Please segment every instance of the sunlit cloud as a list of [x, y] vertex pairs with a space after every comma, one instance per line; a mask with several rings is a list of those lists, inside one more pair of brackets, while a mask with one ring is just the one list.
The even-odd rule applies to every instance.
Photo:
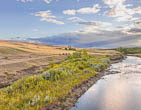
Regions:
[[101, 8], [102, 7], [98, 4], [94, 4], [96, 5], [93, 5], [93, 7], [89, 7], [81, 8], [77, 10], [71, 9], [72, 10], [68, 9], [70, 10], [65, 10], [64, 9], [63, 14], [71, 15], [75, 15], [76, 13], [83, 14], [95, 14], [99, 12]]
[[19, 2], [24, 2], [22, 3], [28, 2], [32, 2], [32, 0], [16, 0]]
[[44, 21], [57, 24], [64, 24], [64, 22], [57, 20], [56, 21], [56, 16], [52, 15], [52, 13], [49, 9], [48, 11], [41, 11], [34, 14], [34, 16], [38, 16], [41, 17], [40, 21]]
[[44, 0], [45, 2], [49, 4], [50, 2], [51, 4], [52, 0]]
[[84, 23], [85, 20], [79, 17], [71, 17], [67, 19], [73, 22], [82, 22], [83, 21]]

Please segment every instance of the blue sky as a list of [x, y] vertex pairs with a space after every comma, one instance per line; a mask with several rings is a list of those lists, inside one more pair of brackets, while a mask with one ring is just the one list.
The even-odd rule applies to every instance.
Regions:
[[[77, 2], [77, 0], [61, 0], [57, 2], [58, 1], [54, 0], [50, 3], [43, 2], [45, 1], [43, 0], [34, 0], [31, 2], [29, 2], [25, 0], [25, 2], [14, 0], [1, 0], [0, 3], [0, 14], [1, 12], [0, 21], [0, 26], [1, 24], [0, 31], [0, 38], [2, 39], [14, 37], [37, 37], [42, 37], [50, 35], [52, 35], [60, 33], [73, 31], [81, 28], [83, 26], [76, 25], [70, 21], [67, 20], [67, 19], [72, 16], [65, 15], [61, 12], [64, 10], [71, 9], [78, 9], [82, 7], [88, 6], [92, 6], [92, 5], [97, 2], [92, 0], [88, 1], [85, 0], [81, 2]], [[64, 25], [58, 25], [54, 23], [52, 23], [40, 21], [40, 17], [38, 17], [34, 16], [34, 14], [40, 11], [49, 11], [47, 10], [51, 10], [52, 14], [65, 23]], [[92, 19], [93, 16], [90, 15], [91, 19]], [[87, 18], [85, 15], [84, 18]]]
[[[125, 35], [131, 35], [135, 36], [137, 35], [141, 35], [141, 0], [1, 0], [0, 3], [0, 39], [10, 39], [18, 37], [23, 38], [21, 39], [27, 38], [31, 38], [51, 36], [58, 35], [65, 33], [77, 34], [86, 36], [90, 34], [91, 33], [96, 34], [100, 32], [112, 32], [119, 31], [121, 35], [118, 36], [121, 37]], [[107, 39], [111, 39], [109, 35]], [[94, 40], [98, 38], [94, 36]]]

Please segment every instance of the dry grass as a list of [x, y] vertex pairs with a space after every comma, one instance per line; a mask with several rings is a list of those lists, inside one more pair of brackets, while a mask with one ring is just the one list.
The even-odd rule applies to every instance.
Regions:
[[135, 54], [136, 56], [141, 57], [141, 53], [137, 54]]
[[[69, 54], [71, 54], [75, 51], [65, 50], [65, 47], [61, 46], [51, 46], [40, 44], [28, 43], [18, 42], [4, 41], [0, 41], [0, 84], [5, 82], [9, 81], [9, 76], [11, 76], [11, 75], [19, 79], [20, 78], [23, 76], [28, 76], [29, 74], [32, 75], [32, 73], [35, 73], [35, 71], [23, 71], [25, 70], [33, 67], [37, 67], [39, 68], [35, 70], [39, 70], [42, 66], [50, 64], [52, 62], [58, 62], [62, 61], [67, 58], [68, 53]], [[113, 55], [119, 54], [118, 52], [111, 50], [104, 50], [86, 49], [90, 52], [88, 53], [96, 56]], [[77, 50], [80, 50], [80, 48], [78, 49], [77, 47]], [[6, 74], [4, 73], [8, 73], [8, 75]]]
[[[0, 41], [0, 47], [1, 47], [0, 49], [0, 53], [7, 53], [9, 52], [10, 54], [11, 50], [12, 49], [13, 49], [17, 51], [18, 52], [27, 52], [39, 54], [46, 54], [50, 55], [55, 54], [72, 53], [74, 51], [67, 51], [62, 49], [65, 47], [50, 46], [45, 45], [41, 44], [26, 43], [18, 42], [4, 41]], [[1, 49], [2, 47], [5, 48], [7, 47], [9, 49], [6, 51], [3, 50], [5, 49]]]
[[[58, 62], [63, 60], [67, 57], [66, 54], [70, 54], [74, 52], [72, 51], [64, 50], [64, 47], [51, 46], [40, 44], [27, 43], [19, 42], [4, 41], [0, 41], [0, 84], [3, 83], [7, 82], [9, 80], [9, 76], [13, 76], [19, 79], [20, 78], [23, 76], [31, 75], [33, 73], [29, 73], [29, 71], [23, 71], [33, 67], [39, 67], [43, 65], [47, 65], [51, 62]], [[9, 74], [4, 74], [7, 73]]]
[[120, 54], [120, 53], [114, 50], [104, 50], [100, 49], [102, 50], [98, 49], [87, 49], [89, 53], [90, 54], [98, 56], [99, 56], [103, 55], [102, 56], [106, 55], [111, 56]]

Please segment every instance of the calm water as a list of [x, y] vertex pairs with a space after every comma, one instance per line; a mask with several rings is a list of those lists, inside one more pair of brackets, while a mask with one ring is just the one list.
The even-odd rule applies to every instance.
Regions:
[[71, 109], [72, 110], [141, 110], [141, 58], [129, 56], [127, 59], [120, 63], [114, 64], [110, 67], [110, 71], [113, 71], [117, 73], [118, 74], [113, 74], [105, 76], [102, 78], [95, 84], [84, 94], [79, 98], [77, 103], [76, 106]]

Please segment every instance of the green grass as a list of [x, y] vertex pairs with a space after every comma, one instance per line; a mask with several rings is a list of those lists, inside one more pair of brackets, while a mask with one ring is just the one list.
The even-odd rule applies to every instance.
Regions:
[[2, 89], [0, 91], [0, 110], [38, 110], [43, 108], [43, 107], [53, 103], [57, 101], [58, 99], [63, 98], [69, 93], [69, 91], [77, 85], [81, 83], [91, 77], [95, 75], [99, 72], [104, 70], [109, 62], [109, 58], [107, 57], [100, 57], [88, 56], [87, 52], [85, 51], [78, 51], [71, 55], [69, 56], [67, 60], [64, 61], [60, 64], [52, 64], [45, 69], [42, 73], [41, 75], [27, 77], [20, 80], [16, 82], [10, 86]]
[[122, 47], [115, 49], [123, 54], [132, 54], [141, 53], [141, 48], [137, 47], [133, 48], [125, 48]]

